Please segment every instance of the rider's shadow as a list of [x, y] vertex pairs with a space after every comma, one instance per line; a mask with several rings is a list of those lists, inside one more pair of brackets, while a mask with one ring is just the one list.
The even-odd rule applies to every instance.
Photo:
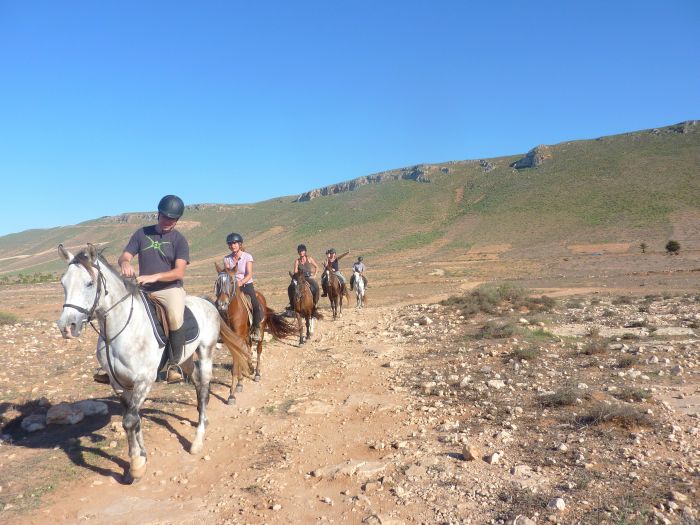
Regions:
[[[21, 421], [29, 415], [45, 413], [48, 407], [42, 407], [36, 399], [20, 405], [0, 402], [0, 417], [11, 409], [20, 413], [2, 426], [1, 433], [10, 437], [12, 446], [41, 450], [62, 450], [73, 464], [106, 477], [111, 477], [121, 483], [129, 483], [123, 477], [130, 467], [125, 453], [126, 445], [108, 448], [111, 441], [123, 440], [124, 436], [121, 432], [113, 437], [102, 435], [114, 416], [121, 426], [123, 408], [117, 396], [95, 400], [105, 403], [108, 408], [107, 414], [87, 416], [80, 422], [70, 425], [52, 424], [41, 430], [29, 433], [21, 428]], [[188, 428], [194, 423], [188, 418], [172, 412], [151, 408], [146, 408], [141, 411], [142, 420], [148, 420], [165, 429], [176, 436], [183, 449], [187, 451], [190, 441], [170, 423], [169, 418], [174, 418], [180, 421], [189, 423]], [[164, 400], [169, 403], [180, 401]]]

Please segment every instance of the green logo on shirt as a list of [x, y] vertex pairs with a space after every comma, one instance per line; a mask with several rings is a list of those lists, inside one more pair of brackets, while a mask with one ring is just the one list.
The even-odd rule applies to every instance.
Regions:
[[143, 249], [145, 250], [149, 249], [153, 249], [159, 252], [165, 257], [166, 255], [163, 251], [161, 247], [166, 244], [172, 244], [168, 241], [162, 241], [164, 242], [155, 241], [146, 235], [146, 237], [150, 242], [151, 244], [145, 248]]

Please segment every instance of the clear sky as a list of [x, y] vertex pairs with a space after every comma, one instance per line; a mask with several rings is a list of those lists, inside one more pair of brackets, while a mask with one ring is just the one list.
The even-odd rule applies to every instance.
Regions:
[[380, 171], [426, 162], [481, 158], [524, 152], [535, 146], [666, 125], [700, 117], [700, 3], [696, 1], [494, 1], [490, 2], [385, 0], [323, 1], [47, 1], [0, 0], [0, 235], [35, 228], [62, 226], [121, 212], [154, 210], [164, 193], [179, 194], [186, 203], [247, 203], [290, 194]]

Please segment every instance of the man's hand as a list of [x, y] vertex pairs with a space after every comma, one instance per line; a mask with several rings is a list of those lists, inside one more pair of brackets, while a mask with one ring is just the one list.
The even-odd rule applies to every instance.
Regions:
[[123, 261], [120, 266], [120, 269], [123, 276], [130, 278], [134, 276], [135, 274], [134, 270], [130, 262], [131, 261]]
[[145, 284], [149, 284], [153, 283], [158, 282], [159, 274], [154, 274], [150, 275], [141, 275], [137, 278], [137, 282], [142, 285]]

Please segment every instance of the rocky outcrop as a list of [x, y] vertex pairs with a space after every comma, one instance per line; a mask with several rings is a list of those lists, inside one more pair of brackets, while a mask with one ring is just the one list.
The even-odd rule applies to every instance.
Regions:
[[[376, 184], [388, 181], [399, 180], [412, 180], [418, 182], [427, 183], [432, 182], [429, 173], [433, 167], [431, 166], [420, 165], [398, 170], [397, 169], [361, 177], [348, 181], [312, 190], [304, 193], [298, 196], [295, 202], [302, 202], [309, 201], [318, 197], [332, 195], [348, 191], [352, 191], [362, 186], [369, 184]], [[445, 168], [441, 168], [441, 172], [445, 173], [450, 170]]]
[[521, 169], [530, 168], [539, 166], [552, 157], [551, 149], [546, 145], [539, 145], [531, 150], [523, 157], [510, 165], [512, 168]]
[[488, 161], [481, 159], [483, 160], [479, 160], [479, 165], [482, 169], [484, 173], [487, 173], [495, 169], [496, 167], [494, 164]]

